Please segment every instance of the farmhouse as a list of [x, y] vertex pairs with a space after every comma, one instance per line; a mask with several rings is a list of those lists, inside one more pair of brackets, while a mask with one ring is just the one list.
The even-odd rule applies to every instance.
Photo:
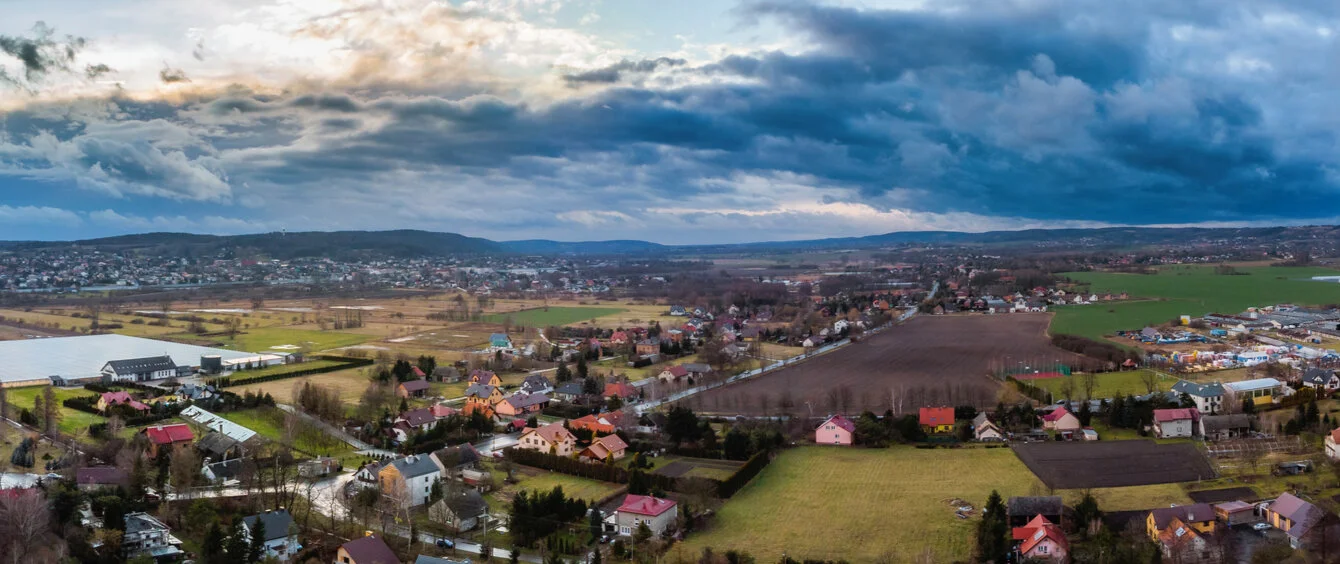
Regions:
[[628, 446], [618, 435], [610, 434], [594, 439], [590, 446], [582, 450], [579, 456], [594, 462], [603, 462], [609, 460], [619, 460], [623, 458]]
[[1059, 407], [1042, 417], [1044, 429], [1062, 432], [1071, 431], [1076, 431], [1081, 429], [1081, 424], [1078, 418], [1063, 407]]
[[120, 382], [124, 381], [139, 382], [171, 378], [177, 376], [177, 367], [170, 356], [163, 355], [152, 357], [109, 361], [102, 367], [102, 374], [105, 381], [114, 382]]
[[856, 428], [854, 423], [841, 415], [834, 415], [820, 425], [815, 432], [815, 442], [819, 444], [840, 445], [851, 445]]
[[1205, 415], [1201, 417], [1201, 428], [1200, 433], [1206, 440], [1215, 441], [1226, 440], [1250, 435], [1256, 418], [1250, 414], [1230, 414], [1228, 415]]
[[620, 507], [616, 510], [614, 518], [618, 534], [626, 536], [632, 536], [638, 528], [640, 523], [646, 523], [650, 529], [654, 537], [659, 537], [665, 531], [673, 527], [678, 517], [676, 501], [647, 496], [635, 495], [630, 494], [626, 496]]
[[919, 409], [919, 423], [925, 433], [930, 434], [941, 434], [952, 433], [954, 428], [954, 409], [951, 407], [923, 407]]
[[1208, 414], [1216, 414], [1223, 410], [1223, 397], [1225, 393], [1223, 385], [1217, 382], [1202, 384], [1180, 379], [1170, 390], [1180, 395], [1185, 393], [1192, 399], [1200, 412]]
[[1041, 515], [1037, 515], [1024, 526], [1012, 528], [1012, 537], [1017, 544], [1016, 551], [1021, 560], [1037, 562], [1054, 562], [1061, 563], [1068, 562], [1069, 545], [1065, 535], [1058, 525], [1053, 523]]
[[529, 428], [524, 431], [518, 441], [517, 448], [545, 453], [555, 454], [559, 456], [570, 456], [575, 449], [576, 439], [561, 423], [553, 423], [535, 428]]
[[385, 495], [398, 496], [401, 503], [408, 507], [415, 507], [424, 504], [430, 496], [432, 484], [439, 479], [438, 467], [428, 455], [413, 455], [392, 461], [381, 469], [378, 474], [379, 482]]
[[1282, 531], [1288, 536], [1290, 544], [1295, 549], [1300, 548], [1318, 538], [1340, 538], [1340, 521], [1335, 514], [1326, 511], [1289, 493], [1284, 493], [1275, 500], [1264, 505], [1262, 512], [1265, 522]]
[[658, 375], [658, 378], [664, 382], [673, 382], [687, 378], [689, 373], [685, 367], [681, 365], [675, 365], [664, 368]]
[[301, 547], [291, 514], [285, 508], [275, 511], [268, 511], [255, 515], [244, 517], [242, 521], [242, 527], [248, 538], [252, 538], [253, 530], [259, 525], [264, 529], [264, 552], [262, 556], [274, 558], [282, 562], [287, 562], [300, 551]]
[[213, 348], [113, 334], [0, 341], [0, 386], [13, 387], [34, 385], [91, 383], [102, 380], [109, 360], [120, 359], [137, 359], [167, 356], [171, 359], [173, 373], [166, 377], [177, 376], [179, 367], [191, 372], [199, 367], [203, 356], [216, 356], [224, 360], [253, 356], [250, 352]]
[[1156, 435], [1161, 438], [1190, 437], [1196, 434], [1199, 429], [1200, 413], [1194, 408], [1181, 408], [1177, 409], [1156, 409], [1153, 413], [1154, 421], [1153, 426]]
[[396, 395], [401, 398], [422, 398], [429, 389], [429, 383], [423, 378], [402, 382], [396, 386]]

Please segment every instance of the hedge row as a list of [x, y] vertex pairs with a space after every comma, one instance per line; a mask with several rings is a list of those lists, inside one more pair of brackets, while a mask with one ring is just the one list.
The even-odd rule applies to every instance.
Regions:
[[68, 408], [96, 415], [103, 415], [96, 407], [97, 397], [75, 397], [63, 400], [62, 405]]
[[750, 481], [770, 463], [772, 454], [766, 450], [757, 453], [727, 479], [719, 483], [718, 494], [720, 498], [725, 499], [730, 498]]
[[337, 361], [343, 363], [330, 366], [297, 370], [247, 378], [232, 377], [211, 379], [209, 383], [219, 388], [223, 388], [255, 384], [291, 378], [321, 374], [347, 369], [372, 365], [375, 361], [371, 359], [366, 359], [337, 356], [318, 356], [317, 359]]
[[[725, 481], [698, 477], [671, 477], [653, 473], [644, 473], [640, 476], [648, 487], [683, 493], [693, 493], [707, 490], [716, 492], [717, 497], [724, 499], [732, 496], [767, 466], [771, 460], [770, 452], [764, 451], [756, 454]], [[510, 447], [504, 452], [508, 459], [519, 464], [586, 478], [627, 485], [630, 481], [630, 472], [625, 468], [604, 464], [587, 462], [567, 457]]]

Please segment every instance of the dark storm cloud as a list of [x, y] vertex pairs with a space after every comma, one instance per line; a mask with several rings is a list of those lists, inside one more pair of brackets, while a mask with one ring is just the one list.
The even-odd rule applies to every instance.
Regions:
[[21, 69], [21, 75], [15, 75], [0, 67], [0, 82], [30, 88], [52, 73], [69, 71], [70, 65], [78, 54], [87, 45], [84, 38], [68, 35], [63, 38], [57, 38], [54, 30], [39, 21], [34, 27], [31, 36], [20, 36], [0, 35], [0, 53], [17, 61]]
[[592, 83], [599, 84], [611, 84], [619, 82], [626, 73], [651, 73], [662, 67], [674, 67], [686, 64], [684, 59], [661, 57], [654, 59], [647, 59], [636, 61], [625, 59], [617, 63], [601, 68], [588, 70], [564, 75], [564, 79], [571, 85], [575, 85]]

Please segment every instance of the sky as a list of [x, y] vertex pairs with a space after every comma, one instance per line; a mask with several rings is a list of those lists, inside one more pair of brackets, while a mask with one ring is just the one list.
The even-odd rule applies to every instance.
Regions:
[[1212, 0], [1149, 1], [1071, 0], [675, 0], [0, 0], [0, 182], [0, 239], [73, 239], [152, 231], [229, 234], [277, 231], [422, 229], [498, 239], [636, 239], [682, 244], [808, 239], [918, 230], [973, 231], [1125, 225], [1281, 225], [1335, 223], [1340, 215], [1340, 155], [1336, 141], [1340, 4], [1332, 1]]

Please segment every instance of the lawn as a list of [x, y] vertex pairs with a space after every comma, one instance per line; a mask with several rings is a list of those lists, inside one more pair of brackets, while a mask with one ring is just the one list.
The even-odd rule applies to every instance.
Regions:
[[[275, 349], [280, 346], [289, 345], [300, 347], [306, 346], [314, 352], [355, 345], [372, 339], [367, 335], [327, 331], [295, 329], [282, 327], [265, 327], [242, 330], [234, 339], [225, 336], [204, 338], [210, 341], [222, 343], [221, 348], [260, 353], [265, 352], [293, 352], [294, 349]], [[201, 338], [191, 335], [178, 335], [185, 339], [199, 340]]]
[[1058, 307], [1051, 328], [1053, 334], [1067, 333], [1099, 338], [1119, 330], [1139, 329], [1149, 324], [1166, 322], [1180, 315], [1198, 316], [1213, 312], [1238, 313], [1248, 307], [1285, 303], [1304, 305], [1320, 305], [1340, 303], [1340, 284], [1311, 281], [1312, 276], [1336, 275], [1336, 270], [1306, 267], [1235, 267], [1241, 275], [1215, 275], [1215, 267], [1206, 265], [1185, 266], [1179, 265], [1160, 268], [1158, 274], [1148, 275], [1105, 272], [1080, 272], [1063, 274], [1074, 281], [1088, 285], [1085, 293], [1128, 292], [1134, 301]]
[[555, 472], [540, 471], [534, 475], [527, 475], [518, 471], [519, 483], [507, 487], [516, 491], [527, 490], [550, 491], [556, 486], [561, 486], [568, 497], [594, 502], [614, 493], [622, 487], [618, 484], [589, 479]]
[[584, 306], [572, 307], [562, 306], [554, 307], [550, 306], [505, 313], [497, 313], [484, 316], [483, 321], [490, 323], [503, 323], [510, 319], [511, 324], [532, 327], [562, 326], [591, 320], [600, 317], [622, 313], [625, 308], [611, 307], [592, 307]]
[[[1130, 395], [1141, 395], [1147, 393], [1147, 389], [1141, 378], [1145, 370], [1127, 371], [1093, 374], [1096, 385], [1092, 398], [1086, 398], [1084, 390], [1084, 375], [1076, 375], [1024, 381], [1041, 388], [1049, 390], [1057, 400], [1064, 399], [1062, 388], [1067, 380], [1073, 382], [1074, 387], [1071, 399], [1099, 399]], [[1178, 379], [1160, 375], [1156, 383], [1158, 391], [1167, 391], [1176, 383]]]
[[[60, 409], [61, 419], [59, 426], [61, 433], [73, 435], [86, 435], [88, 426], [107, 421], [104, 417], [68, 408], [62, 405]], [[35, 399], [41, 395], [46, 386], [31, 386], [27, 387], [6, 389], [7, 397], [9, 403], [20, 408], [34, 409]], [[69, 398], [90, 396], [95, 394], [82, 388], [54, 388], [56, 401], [60, 403]]]
[[[284, 435], [284, 419], [286, 414], [277, 408], [263, 407], [259, 408], [220, 413], [222, 417], [252, 430], [269, 440], [282, 443]], [[315, 427], [307, 427], [304, 432], [298, 433], [293, 442], [295, 448], [312, 454], [336, 457], [342, 457], [352, 452], [352, 447]]]
[[256, 369], [235, 372], [234, 376], [238, 378], [250, 378], [323, 368], [345, 364], [345, 362], [335, 360], [319, 359], [315, 359], [307, 362], [292, 364], [285, 364]]

